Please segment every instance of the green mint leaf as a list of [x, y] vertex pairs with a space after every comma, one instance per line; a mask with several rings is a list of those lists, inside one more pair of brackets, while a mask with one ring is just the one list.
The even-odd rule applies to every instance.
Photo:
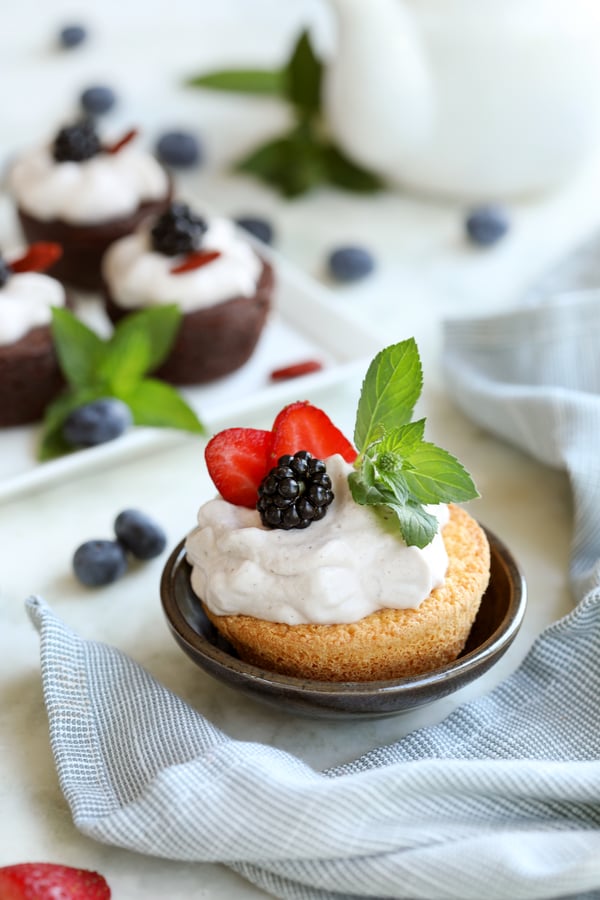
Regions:
[[358, 406], [354, 437], [354, 442], [359, 451], [364, 451], [371, 442], [386, 432], [409, 422], [414, 407], [420, 395], [422, 386], [422, 370], [416, 342], [411, 338], [386, 348], [379, 352], [371, 363], [364, 379]]
[[338, 187], [360, 193], [372, 193], [383, 189], [385, 185], [382, 179], [377, 175], [363, 168], [348, 158], [340, 149], [333, 145], [328, 145], [323, 148], [323, 163], [326, 169], [329, 182]]
[[436, 517], [427, 512], [422, 506], [409, 501], [404, 504], [389, 504], [389, 508], [395, 513], [405, 542], [408, 546], [416, 546], [421, 549], [429, 544], [435, 536], [438, 526]]
[[296, 44], [285, 71], [286, 80], [285, 93], [289, 100], [303, 112], [312, 114], [320, 112], [321, 96], [322, 64], [314, 53], [311, 45], [308, 31], [304, 31], [301, 35]]
[[237, 70], [221, 70], [192, 77], [185, 82], [186, 86], [204, 88], [223, 91], [270, 96], [284, 97], [286, 80], [284, 73], [280, 70], [241, 69]]
[[352, 496], [355, 502], [361, 505], [377, 506], [390, 504], [394, 502], [394, 497], [383, 485], [368, 481], [362, 478], [358, 472], [353, 472], [348, 475], [348, 480]]
[[143, 425], [155, 427], [170, 427], [201, 434], [205, 433], [205, 429], [196, 414], [179, 393], [171, 386], [161, 381], [154, 379], [145, 379], [137, 384], [132, 390], [121, 398], [130, 408], [136, 425]]
[[127, 391], [148, 372], [157, 368], [167, 357], [173, 345], [181, 323], [182, 315], [176, 304], [148, 308], [128, 315], [118, 322], [99, 369], [99, 375], [119, 396]]
[[410, 453], [409, 460], [410, 466], [403, 473], [407, 485], [414, 499], [421, 503], [443, 503], [468, 501], [479, 496], [477, 489], [470, 476], [459, 461], [447, 451], [431, 443], [424, 442]]
[[89, 386], [97, 383], [97, 369], [106, 351], [106, 343], [93, 331], [85, 325], [68, 309], [52, 307], [51, 331], [59, 363], [66, 380], [75, 388]]
[[425, 424], [425, 418], [405, 424], [384, 433], [379, 441], [372, 446], [371, 457], [374, 453], [378, 457], [385, 453], [404, 458], [408, 456], [423, 443]]
[[38, 459], [43, 462], [71, 452], [75, 449], [62, 438], [62, 427], [69, 414], [79, 407], [102, 397], [106, 396], [106, 392], [101, 386], [84, 388], [73, 391], [68, 391], [60, 395], [46, 408], [42, 425], [42, 434], [37, 453]]
[[253, 175], [268, 184], [278, 189], [283, 195], [291, 198], [298, 196], [324, 181], [326, 173], [321, 161], [319, 148], [308, 133], [305, 127], [301, 126], [288, 134], [263, 145], [239, 162], [236, 167], [238, 171]]

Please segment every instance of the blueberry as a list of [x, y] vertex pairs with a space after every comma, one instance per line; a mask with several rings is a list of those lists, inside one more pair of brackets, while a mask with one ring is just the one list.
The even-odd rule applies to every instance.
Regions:
[[359, 280], [370, 274], [375, 269], [375, 260], [371, 252], [364, 247], [356, 246], [343, 246], [331, 252], [328, 259], [328, 269], [333, 278], [341, 282], [351, 282]]
[[196, 136], [190, 132], [180, 131], [165, 132], [158, 140], [156, 146], [156, 153], [160, 161], [167, 165], [175, 167], [190, 167], [200, 162], [202, 156], [200, 144]]
[[85, 41], [87, 37], [87, 31], [82, 25], [74, 24], [63, 27], [59, 33], [59, 43], [65, 48], [73, 48], [79, 45]]
[[82, 406], [73, 411], [64, 422], [62, 432], [65, 442], [74, 447], [91, 447], [114, 439], [123, 434], [133, 421], [131, 413], [127, 405], [115, 398], [102, 398]]
[[474, 209], [469, 212], [465, 220], [465, 228], [468, 239], [473, 243], [480, 246], [492, 246], [506, 234], [510, 226], [510, 222], [507, 210], [500, 206], [494, 205], [486, 205]]
[[236, 224], [247, 231], [262, 242], [268, 245], [272, 244], [274, 236], [274, 230], [272, 224], [267, 220], [263, 218], [251, 216], [243, 216], [236, 219]]
[[162, 528], [143, 512], [133, 509], [128, 509], [121, 512], [117, 517], [114, 524], [115, 534], [122, 545], [138, 559], [143, 560], [149, 560], [161, 554], [166, 547], [166, 536]]
[[73, 557], [73, 566], [74, 574], [80, 582], [89, 587], [97, 587], [110, 584], [125, 574], [127, 567], [127, 558], [125, 550], [118, 541], [104, 540], [89, 540], [78, 547]]
[[116, 104], [116, 95], [112, 88], [106, 86], [99, 85], [89, 87], [83, 91], [80, 97], [80, 103], [85, 112], [91, 115], [101, 115], [108, 112]]

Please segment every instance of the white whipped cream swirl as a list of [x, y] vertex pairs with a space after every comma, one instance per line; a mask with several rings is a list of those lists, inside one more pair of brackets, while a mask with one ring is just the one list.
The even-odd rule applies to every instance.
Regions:
[[217, 251], [222, 255], [202, 267], [179, 274], [172, 274], [171, 269], [184, 261], [185, 255], [170, 257], [152, 250], [150, 232], [142, 229], [113, 243], [103, 258], [102, 271], [114, 302], [124, 308], [131, 308], [176, 303], [184, 313], [211, 306], [236, 296], [253, 296], [262, 270], [262, 263], [248, 242], [239, 236], [232, 221], [215, 217], [209, 224], [202, 240], [202, 250]]
[[65, 293], [63, 287], [57, 280], [43, 274], [30, 272], [11, 275], [0, 291], [0, 345], [7, 345], [18, 341], [34, 328], [49, 324], [51, 320], [51, 310], [52, 306], [61, 307], [65, 305]]
[[393, 512], [385, 520], [371, 508], [358, 505], [352, 498], [347, 480], [351, 467], [337, 454], [326, 461], [335, 497], [324, 518], [305, 529], [288, 531], [264, 528], [256, 510], [236, 506], [218, 498], [203, 505], [198, 513], [198, 525], [186, 539], [187, 556], [192, 568], [192, 588], [215, 615], [243, 614], [270, 621], [292, 625], [313, 623], [323, 625], [356, 622], [381, 608], [401, 609], [418, 607], [434, 588], [443, 584], [449, 561], [440, 531], [450, 516], [446, 505], [427, 507], [438, 519], [439, 527], [433, 541], [423, 549], [407, 546], [399, 534]]
[[19, 207], [29, 214], [44, 221], [57, 219], [74, 224], [93, 224], [127, 216], [135, 212], [141, 203], [164, 198], [168, 190], [168, 179], [164, 170], [153, 156], [132, 146], [126, 146], [115, 154], [102, 153], [82, 162], [58, 162], [54, 160], [50, 145], [31, 150], [16, 161], [9, 173], [9, 186]]

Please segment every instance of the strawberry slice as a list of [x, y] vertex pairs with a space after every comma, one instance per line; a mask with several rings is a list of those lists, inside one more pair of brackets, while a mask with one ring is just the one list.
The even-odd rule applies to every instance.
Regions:
[[338, 453], [348, 462], [352, 462], [356, 459], [357, 451], [338, 428], [333, 424], [325, 412], [306, 401], [298, 401], [287, 406], [278, 414], [273, 425], [274, 439], [271, 454], [271, 464], [275, 464], [281, 455], [292, 454], [301, 450], [306, 450], [321, 460]]
[[62, 256], [63, 252], [61, 245], [53, 242], [34, 242], [28, 248], [24, 255], [14, 260], [10, 264], [10, 269], [13, 273], [18, 274], [29, 272], [43, 272], [47, 269]]
[[256, 429], [239, 427], [224, 430], [213, 436], [206, 446], [205, 457], [208, 471], [216, 487], [224, 499], [236, 505], [254, 508], [257, 502], [260, 483], [271, 467], [271, 450], [273, 443], [273, 432]]
[[53, 898], [71, 898], [71, 900], [110, 900], [111, 891], [105, 879], [97, 872], [51, 863], [23, 863], [0, 868], [0, 899], [5, 900], [53, 900]]

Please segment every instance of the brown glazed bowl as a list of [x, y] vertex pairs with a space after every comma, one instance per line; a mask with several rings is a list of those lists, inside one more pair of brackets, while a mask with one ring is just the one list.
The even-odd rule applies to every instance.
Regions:
[[190, 579], [191, 568], [186, 560], [184, 540], [177, 546], [166, 563], [161, 580], [161, 598], [167, 621], [175, 639], [189, 657], [201, 668], [220, 681], [256, 699], [288, 712], [321, 718], [364, 718], [385, 716], [410, 710], [446, 696], [484, 674], [506, 651], [514, 639], [523, 621], [526, 603], [526, 586], [524, 578], [511, 553], [501, 541], [485, 528], [491, 551], [490, 581], [463, 652], [457, 660], [441, 668], [419, 675], [387, 681], [357, 682], [326, 682], [300, 679], [278, 674], [243, 662], [209, 621], [192, 589]]

